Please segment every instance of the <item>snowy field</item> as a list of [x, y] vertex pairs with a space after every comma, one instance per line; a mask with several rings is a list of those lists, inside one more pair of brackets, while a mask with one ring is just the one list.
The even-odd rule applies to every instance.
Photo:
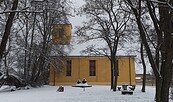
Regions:
[[[139, 90], [141, 90], [141, 86], [137, 86], [135, 90], [133, 95], [122, 95], [120, 91], [114, 92], [110, 90], [110, 86], [95, 86], [88, 88], [87, 87], [85, 91], [84, 92], [82, 88], [78, 88], [69, 86], [64, 86], [65, 90], [64, 92], [56, 92], [58, 86], [46, 86], [38, 88], [34, 88], [27, 90], [19, 90], [11, 92], [0, 92], [0, 102], [154, 102], [154, 95], [155, 91], [154, 87], [150, 86], [147, 86], [146, 89], [146, 93], [143, 93]], [[173, 102], [173, 100], [170, 100], [170, 102]]]

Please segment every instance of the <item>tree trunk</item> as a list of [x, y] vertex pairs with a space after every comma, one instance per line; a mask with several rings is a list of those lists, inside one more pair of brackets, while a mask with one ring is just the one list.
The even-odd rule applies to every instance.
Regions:
[[113, 89], [113, 83], [114, 75], [113, 73], [114, 71], [111, 63], [111, 89]]
[[112, 54], [111, 57], [111, 65], [113, 70], [112, 74], [113, 72], [113, 88], [112, 86], [113, 91], [116, 91], [118, 78], [118, 69], [116, 65], [117, 61], [116, 60], [116, 56], [115, 55], [117, 54]]
[[[170, 38], [171, 40], [170, 36], [169, 38], [165, 38], [167, 39], [165, 43], [165, 47], [166, 49], [164, 53], [162, 53], [162, 59], [163, 57], [162, 62], [161, 73], [163, 77], [163, 81], [162, 84], [161, 93], [160, 98], [161, 96], [161, 102], [169, 102], [169, 89], [171, 84], [172, 76], [173, 68], [172, 70], [173, 65], [172, 67], [173, 54], [173, 50], [172, 49], [168, 50], [170, 48], [168, 48], [170, 44], [167, 43], [170, 43]], [[165, 35], [165, 37], [169, 37], [166, 35]]]
[[162, 78], [156, 78], [156, 91], [155, 98], [156, 102], [161, 102], [161, 96], [160, 98], [161, 92], [162, 82]]
[[171, 51], [168, 55], [167, 53], [167, 59], [165, 63], [165, 66], [163, 67], [165, 71], [162, 73], [164, 74], [163, 77], [163, 83], [162, 81], [163, 85], [162, 83], [161, 97], [161, 102], [169, 102], [169, 90], [171, 82], [172, 76], [172, 55], [173, 55]]
[[[10, 33], [13, 22], [14, 16], [15, 16], [15, 12], [11, 12], [9, 16], [8, 17], [8, 18], [5, 29], [4, 35], [3, 35], [0, 47], [0, 60], [1, 60], [4, 54], [4, 52], [6, 48], [6, 46]], [[12, 8], [12, 10], [16, 10], [18, 6], [18, 0], [14, 0]]]
[[[164, 7], [161, 5], [159, 5], [160, 22], [160, 24], [163, 34], [162, 32], [163, 36], [163, 45], [161, 50], [162, 54], [161, 53], [162, 59], [161, 74], [163, 77], [163, 79], [161, 91], [161, 102], [169, 102], [169, 90], [171, 82], [173, 69], [172, 67], [173, 55], [173, 44], [172, 40], [173, 42], [172, 29], [173, 29], [170, 22], [171, 22], [172, 18], [171, 20], [173, 14], [172, 13], [168, 7]], [[161, 1], [163, 0], [158, 0]]]
[[115, 87], [114, 91], [118, 90], [117, 89], [118, 81], [119, 72], [118, 67], [118, 61], [115, 57], [114, 65], [115, 71]]
[[110, 63], [111, 61], [111, 89], [115, 90], [114, 89], [115, 83], [114, 84], [115, 80], [115, 76], [114, 78], [115, 72], [115, 71], [112, 59], [111, 59]]
[[26, 25], [25, 23], [26, 31], [24, 38], [25, 36], [25, 52], [24, 65], [24, 77], [26, 81], [27, 83], [28, 81], [28, 76], [29, 72], [28, 69], [27, 64], [28, 50], [27, 52], [28, 46], [28, 42], [29, 30], [28, 23], [28, 19], [27, 15], [25, 16], [26, 22], [25, 21]]
[[141, 42], [141, 59], [143, 67], [143, 78], [142, 87], [141, 91], [144, 92], [145, 92], [146, 80], [146, 66], [143, 53], [143, 44]]

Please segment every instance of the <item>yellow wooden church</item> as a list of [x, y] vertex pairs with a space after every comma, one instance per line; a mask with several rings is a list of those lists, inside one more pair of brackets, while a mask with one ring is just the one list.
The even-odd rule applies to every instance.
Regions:
[[[107, 57], [101, 56], [68, 56], [64, 58], [64, 64], [61, 70], [60, 71], [56, 71], [55, 69], [56, 65], [52, 64], [50, 64], [50, 70], [49, 85], [75, 85], [77, 81], [77, 80], [81, 80], [84, 78], [86, 79], [88, 84], [93, 85], [110, 85], [111, 83], [111, 72], [110, 61]], [[135, 74], [135, 68], [134, 57], [136, 56], [117, 56], [118, 62], [119, 77], [118, 78], [118, 85], [126, 84], [131, 85], [136, 85]], [[57, 60], [53, 60], [52, 62], [56, 61]]]

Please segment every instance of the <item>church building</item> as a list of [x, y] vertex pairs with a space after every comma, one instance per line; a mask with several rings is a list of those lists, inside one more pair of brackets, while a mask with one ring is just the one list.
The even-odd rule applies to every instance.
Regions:
[[[75, 85], [77, 81], [77, 80], [81, 80], [84, 78], [86, 79], [88, 84], [93, 85], [110, 85], [111, 83], [111, 70], [110, 61], [107, 57], [103, 56], [68, 56], [64, 58], [63, 64], [61, 70], [56, 70], [56, 65], [52, 64], [50, 64], [50, 70], [49, 85]], [[136, 85], [135, 74], [135, 64], [134, 57], [136, 56], [117, 56], [117, 60], [118, 64], [117, 63], [119, 73], [118, 80], [118, 85], [126, 84], [131, 85]], [[55, 61], [57, 60], [52, 60]]]

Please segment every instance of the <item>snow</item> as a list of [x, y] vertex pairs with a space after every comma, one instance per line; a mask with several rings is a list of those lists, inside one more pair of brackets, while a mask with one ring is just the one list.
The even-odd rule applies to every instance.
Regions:
[[5, 91], [7, 92], [8, 91], [15, 91], [16, 90], [16, 86], [2, 86], [0, 89], [0, 91], [4, 92], [2, 91], [6, 92]]
[[[154, 102], [154, 98], [155, 88], [152, 86], [147, 86], [146, 88], [146, 92], [144, 93], [141, 92], [141, 86], [137, 86], [133, 94], [134, 95], [123, 95], [122, 96], [121, 91], [114, 92], [110, 90], [110, 86], [93, 86], [85, 89], [85, 91], [84, 92], [82, 88], [68, 86], [64, 86], [64, 92], [56, 92], [56, 91], [58, 88], [58, 86], [46, 86], [38, 88], [34, 88], [27, 90], [19, 90], [11, 92], [0, 92], [0, 102]], [[170, 100], [170, 102], [173, 102], [173, 100]]]

